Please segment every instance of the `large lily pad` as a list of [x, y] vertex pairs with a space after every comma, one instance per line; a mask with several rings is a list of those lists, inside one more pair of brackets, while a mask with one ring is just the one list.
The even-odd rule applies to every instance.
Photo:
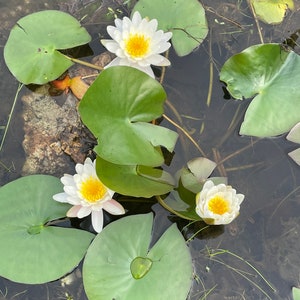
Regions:
[[97, 156], [96, 168], [97, 174], [102, 182], [116, 192], [124, 195], [128, 195], [136, 197], [143, 197], [148, 198], [157, 195], [166, 194], [174, 188], [175, 181], [170, 174], [160, 169], [155, 169], [151, 167], [132, 165], [117, 165], [106, 161]]
[[188, 0], [190, 1], [182, 0], [172, 1], [150, 0], [139, 0], [132, 11], [139, 11], [142, 16], [158, 20], [158, 28], [166, 31], [170, 31], [173, 33], [172, 42], [174, 49], [179, 56], [183, 56], [191, 53], [194, 49], [200, 45], [205, 38], [208, 32], [207, 22], [204, 9], [200, 2], [196, 0]]
[[151, 233], [153, 218], [151, 213], [146, 215], [138, 215], [126, 217], [112, 223], [105, 227], [101, 234], [97, 235], [89, 249], [85, 258], [83, 268], [83, 278], [85, 290], [90, 300], [105, 300], [110, 299], [121, 300], [125, 299], [138, 300], [168, 299], [177, 300], [186, 299], [188, 293], [191, 285], [192, 273], [192, 263], [190, 253], [182, 236], [175, 224], [168, 228], [156, 244], [150, 250]]
[[53, 194], [63, 191], [59, 179], [52, 176], [44, 175], [33, 175], [18, 179], [0, 188], [0, 242], [1, 246], [0, 267], [0, 275], [14, 281], [18, 282], [35, 284], [48, 282], [59, 278], [72, 270], [80, 261], [83, 257], [94, 235], [88, 232], [80, 230], [46, 225], [49, 221], [64, 217], [70, 205], [56, 202], [52, 198]]
[[60, 11], [51, 10], [47, 10], [34, 13], [21, 18], [12, 29], [4, 49], [4, 56], [7, 66], [15, 77], [21, 82], [25, 84], [35, 83], [36, 84], [43, 84], [55, 79], [70, 67], [73, 63], [61, 53], [57, 50], [67, 49], [88, 43], [92, 39], [88, 33], [75, 18], [68, 14]]
[[252, 46], [240, 53], [233, 56], [225, 62], [220, 74], [220, 79], [227, 84], [227, 89], [234, 98], [239, 99], [254, 97], [247, 110], [242, 124], [240, 130], [241, 134], [263, 137], [279, 135], [288, 131], [300, 120], [300, 89], [297, 88], [300, 81], [300, 57], [296, 53], [284, 51], [279, 44], [266, 44]]
[[285, 15], [288, 8], [293, 10], [294, 6], [293, 0], [251, 0], [251, 2], [255, 11], [255, 12], [259, 19], [260, 19], [266, 23], [271, 24], [276, 24], [281, 23]]
[[166, 98], [165, 92], [161, 85], [155, 80], [143, 72], [131, 67], [123, 66], [115, 66], [107, 69], [102, 72], [90, 87], [85, 94], [79, 105], [79, 112], [84, 123], [92, 132], [97, 137], [99, 145], [94, 148], [95, 152], [105, 160], [116, 164], [129, 165], [135, 165], [158, 166], [162, 164], [164, 160], [160, 146], [165, 146], [169, 151], [173, 151], [178, 135], [175, 132], [163, 127], [147, 123], [161, 116], [163, 112], [163, 104]]

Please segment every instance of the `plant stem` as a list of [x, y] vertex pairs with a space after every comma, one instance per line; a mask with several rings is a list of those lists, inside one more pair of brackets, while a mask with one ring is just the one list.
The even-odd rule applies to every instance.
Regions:
[[22, 88], [25, 85], [20, 83], [19, 84], [16, 94], [15, 95], [15, 96], [11, 110], [9, 114], [8, 120], [6, 125], [5, 128], [4, 134], [0, 145], [0, 152], [1, 152], [8, 130], [11, 120], [15, 107], [19, 93]]
[[199, 151], [203, 157], [207, 157], [206, 156], [204, 152], [201, 148], [196, 142], [185, 129], [180, 126], [167, 116], [164, 114], [163, 113], [163, 117], [169, 122], [185, 134], [188, 139], [192, 142]]
[[98, 66], [87, 62], [85, 61], [80, 60], [75, 58], [72, 58], [66, 55], [64, 55], [65, 57], [75, 63], [77, 63], [91, 68], [102, 71], [103, 69], [103, 67]]

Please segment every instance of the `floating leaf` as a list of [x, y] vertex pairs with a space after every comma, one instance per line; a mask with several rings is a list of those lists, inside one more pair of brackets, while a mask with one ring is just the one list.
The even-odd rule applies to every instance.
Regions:
[[293, 296], [293, 300], [300, 300], [300, 289], [295, 287], [293, 287], [292, 290]]
[[113, 299], [117, 300], [128, 299], [141, 299], [145, 300], [162, 299], [166, 299], [179, 300], [186, 299], [191, 285], [192, 273], [192, 263], [189, 251], [181, 234], [175, 224], [168, 228], [156, 244], [150, 250], [151, 232], [153, 219], [152, 214], [125, 217], [112, 223], [104, 228], [101, 234], [97, 235], [87, 252], [83, 266], [83, 278], [85, 290], [90, 300], [102, 300]]
[[147, 198], [156, 195], [166, 194], [174, 188], [174, 180], [170, 174], [160, 169], [153, 169], [152, 167], [131, 165], [117, 165], [106, 161], [97, 156], [96, 168], [97, 174], [102, 182], [113, 190], [121, 194], [139, 197], [145, 197]]
[[293, 8], [294, 10], [294, 5], [293, 0], [251, 0], [255, 13], [259, 19], [260, 19], [266, 23], [271, 24], [277, 24], [281, 23], [283, 19], [288, 8], [292, 10]]
[[300, 122], [296, 124], [290, 131], [286, 138], [286, 139], [295, 143], [300, 143]]
[[300, 89], [296, 88], [300, 81], [300, 58], [296, 53], [284, 51], [279, 44], [266, 44], [252, 46], [240, 53], [233, 56], [225, 62], [220, 74], [220, 79], [227, 84], [227, 89], [234, 98], [241, 99], [256, 96], [251, 102], [247, 110], [242, 124], [240, 130], [241, 134], [263, 137], [279, 135], [288, 131], [300, 120]]
[[132, 11], [139, 11], [142, 16], [158, 20], [158, 28], [166, 31], [170, 31], [173, 33], [172, 40], [173, 47], [178, 55], [181, 56], [187, 55], [200, 45], [205, 38], [208, 32], [207, 23], [203, 6], [196, 0], [188, 0], [190, 1], [182, 0], [172, 1], [150, 0], [139, 0]]
[[60, 218], [65, 217], [70, 205], [59, 203], [52, 199], [52, 195], [62, 191], [62, 186], [59, 180], [53, 176], [43, 175], [33, 175], [18, 179], [0, 188], [0, 242], [1, 246], [0, 267], [0, 275], [13, 281], [32, 284], [43, 283], [58, 279], [75, 268], [83, 257], [94, 235], [88, 232], [80, 230], [46, 225], [47, 222]]
[[44, 84], [57, 78], [73, 64], [72, 62], [57, 50], [69, 49], [87, 43], [92, 39], [88, 33], [75, 18], [68, 14], [63, 12], [52, 10], [45, 10], [28, 15], [20, 19], [12, 29], [4, 49], [4, 56], [7, 66], [15, 77], [21, 82], [27, 84], [33, 83], [38, 84]]
[[157, 197], [158, 202], [166, 209], [182, 218], [189, 220], [193, 220], [198, 221], [202, 220], [196, 212], [195, 207], [196, 209], [196, 193], [189, 190], [184, 187], [180, 181], [178, 186], [175, 190], [171, 191], [168, 195], [158, 196]]
[[163, 104], [166, 98], [165, 92], [161, 85], [155, 80], [143, 72], [131, 67], [123, 66], [115, 66], [102, 71], [98, 77], [90, 87], [81, 101], [79, 107], [79, 112], [84, 123], [98, 139], [99, 145], [94, 149], [97, 154], [104, 159], [115, 164], [128, 165], [137, 165], [158, 166], [162, 164], [164, 160], [160, 146], [164, 146], [172, 153], [178, 136], [175, 132], [163, 127], [147, 123], [161, 116], [163, 112]]
[[294, 150], [288, 153], [288, 154], [300, 167], [300, 148], [298, 148]]

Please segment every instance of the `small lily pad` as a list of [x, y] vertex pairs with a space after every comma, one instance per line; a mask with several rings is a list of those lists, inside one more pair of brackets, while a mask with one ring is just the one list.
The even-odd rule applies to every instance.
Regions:
[[284, 50], [279, 44], [265, 44], [261, 45], [254, 45], [233, 56], [226, 61], [222, 68], [220, 75], [220, 79], [227, 84], [227, 89], [234, 98], [239, 99], [254, 97], [249, 106], [245, 114], [244, 120], [240, 129], [240, 134], [262, 137], [275, 136], [289, 131], [294, 125], [300, 121], [299, 110], [300, 112], [300, 89], [296, 88], [300, 81], [300, 57], [293, 51], [289, 52]]
[[149, 249], [153, 219], [152, 213], [126, 217], [112, 223], [105, 227], [101, 233], [97, 235], [87, 252], [83, 266], [83, 278], [85, 290], [87, 295], [90, 300], [105, 300], [109, 299], [120, 300], [126, 299], [137, 300], [169, 299], [176, 300], [181, 300], [186, 299], [191, 285], [193, 267], [190, 252], [181, 234], [175, 224], [168, 228], [155, 245]]
[[300, 300], [300, 289], [295, 287], [293, 287], [292, 290], [293, 296], [293, 300]]
[[73, 64], [70, 60], [63, 55], [59, 50], [69, 49], [87, 43], [92, 39], [88, 33], [75, 18], [68, 14], [60, 11], [52, 10], [45, 10], [28, 15], [20, 19], [11, 31], [7, 42], [4, 48], [4, 57], [7, 65], [12, 74], [21, 82], [25, 84], [35, 83], [36, 84], [44, 84], [57, 78]]
[[200, 2], [196, 0], [188, 0], [190, 1], [182, 0], [172, 1], [150, 0], [139, 0], [132, 11], [139, 11], [142, 16], [158, 20], [158, 28], [166, 31], [170, 31], [173, 33], [172, 40], [173, 47], [178, 55], [181, 56], [187, 55], [200, 45], [205, 38], [208, 32], [207, 22], [204, 9]]
[[86, 231], [47, 225], [47, 222], [65, 217], [70, 205], [56, 202], [52, 198], [53, 195], [62, 191], [62, 185], [58, 179], [52, 176], [44, 175], [33, 175], [21, 178], [7, 184], [0, 188], [0, 242], [1, 246], [0, 267], [0, 275], [13, 281], [34, 284], [43, 283], [55, 280], [61, 277], [76, 267], [83, 257], [94, 235]]
[[251, 0], [253, 7], [258, 18], [266, 23], [271, 24], [278, 24], [282, 22], [286, 13], [287, 9], [294, 9], [294, 4], [293, 0]]

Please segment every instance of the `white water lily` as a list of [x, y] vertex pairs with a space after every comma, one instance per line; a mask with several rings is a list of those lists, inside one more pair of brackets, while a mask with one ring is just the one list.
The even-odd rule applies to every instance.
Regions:
[[96, 161], [92, 162], [91, 158], [87, 158], [83, 164], [76, 164], [75, 168], [77, 173], [74, 175], [64, 174], [60, 181], [64, 184], [64, 192], [54, 195], [53, 199], [59, 202], [72, 204], [72, 206], [67, 213], [67, 217], [75, 217], [82, 218], [91, 214], [92, 224], [93, 227], [96, 232], [100, 232], [103, 227], [103, 209], [114, 215], [120, 215], [125, 213], [124, 207], [112, 198], [115, 192], [108, 188], [101, 182], [96, 173], [95, 166]]
[[198, 215], [202, 218], [205, 223], [212, 225], [228, 224], [231, 222], [239, 215], [240, 205], [244, 199], [244, 194], [237, 194], [235, 189], [228, 185], [222, 184], [215, 185], [211, 180], [205, 181], [205, 183], [201, 192], [196, 195], [196, 211]]
[[101, 42], [110, 52], [115, 53], [117, 57], [110, 63], [106, 67], [117, 65], [125, 65], [133, 67], [143, 71], [154, 78], [154, 74], [150, 66], [151, 65], [162, 66], [166, 66], [170, 65], [170, 60], [159, 54], [168, 50], [171, 45], [168, 41], [172, 36], [171, 32], [164, 33], [162, 30], [157, 30], [158, 23], [156, 19], [149, 20], [145, 18], [142, 18], [139, 12], [135, 12], [131, 21], [128, 17], [124, 17], [123, 20], [119, 19], [115, 19], [115, 26], [107, 26], [107, 33], [111, 36], [112, 40], [102, 39]]

